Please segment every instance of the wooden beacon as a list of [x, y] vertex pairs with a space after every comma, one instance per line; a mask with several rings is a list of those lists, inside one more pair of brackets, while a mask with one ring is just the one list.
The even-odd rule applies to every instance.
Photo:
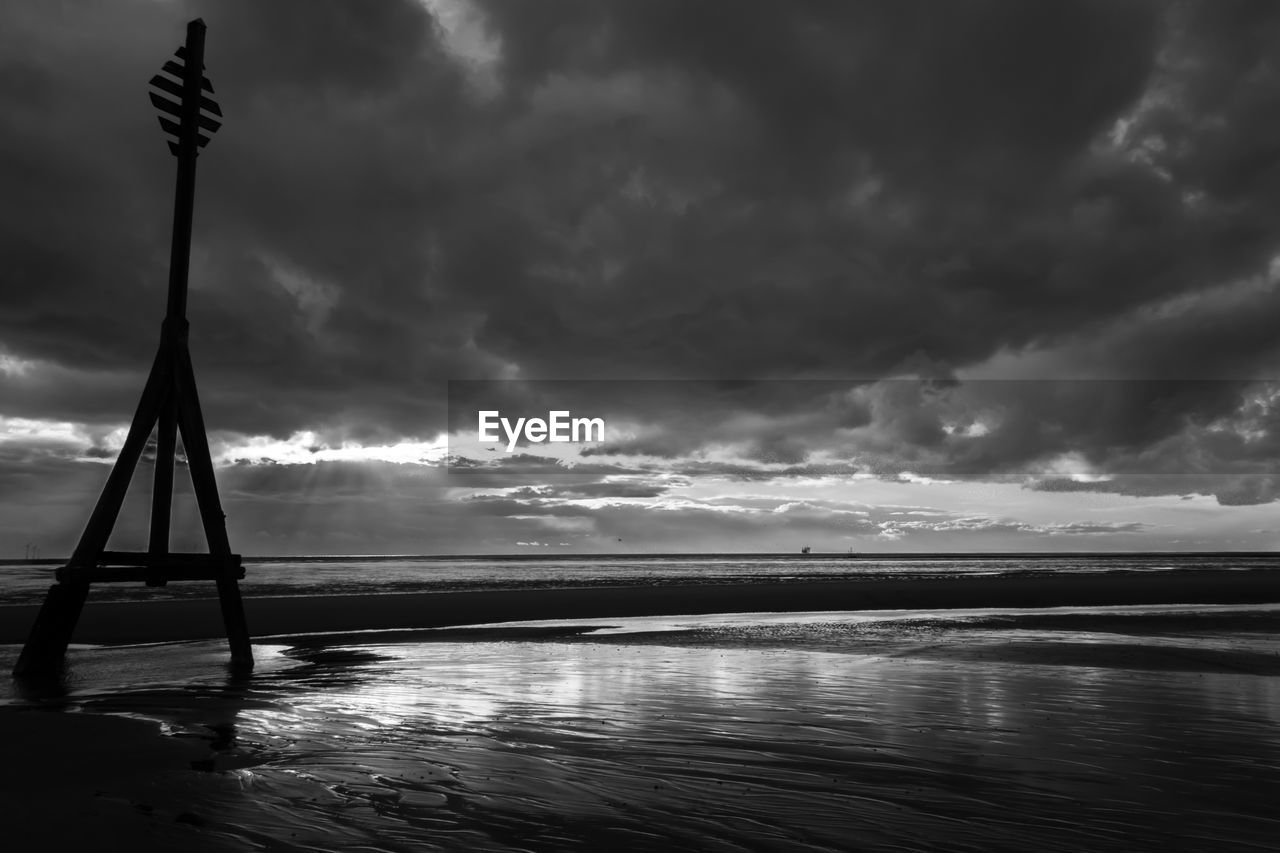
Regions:
[[[202, 73], [206, 24], [198, 18], [188, 24], [185, 44], [151, 81], [151, 102], [160, 112], [160, 126], [173, 138], [168, 145], [177, 160], [177, 169], [167, 309], [161, 329], [159, 347], [126, 440], [69, 563], [59, 568], [15, 667], [15, 677], [44, 675], [59, 670], [92, 583], [136, 581], [159, 587], [171, 580], [215, 580], [234, 667], [252, 668], [253, 657], [238, 581], [244, 574], [239, 555], [231, 553], [188, 348], [187, 292], [197, 154], [222, 123], [211, 85]], [[153, 429], [158, 426], [148, 550], [144, 552], [105, 551], [137, 462]], [[179, 429], [210, 553], [171, 553], [169, 549], [170, 518], [177, 433]]]

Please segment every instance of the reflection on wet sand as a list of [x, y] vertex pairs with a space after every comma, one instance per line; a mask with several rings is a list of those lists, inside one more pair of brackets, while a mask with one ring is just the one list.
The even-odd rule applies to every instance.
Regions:
[[[1127, 667], [1113, 645], [1147, 645], [1266, 655], [1268, 647], [1221, 635], [1156, 639], [1076, 630], [1065, 644], [1093, 649], [1072, 664], [991, 653], [1009, 640], [1009, 630], [931, 628], [926, 634], [896, 627], [897, 642], [868, 645], [866, 628], [763, 620], [661, 638], [641, 634], [517, 639], [256, 647], [260, 668], [250, 680], [216, 681], [201, 657], [221, 652], [214, 644], [103, 650], [58, 701], [93, 710], [164, 719], [174, 733], [206, 739], [213, 752], [197, 785], [199, 830], [228, 849], [387, 850], [1061, 850], [1266, 849], [1280, 831], [1268, 794], [1280, 777], [1280, 678], [1220, 667]], [[1045, 649], [1064, 644], [1064, 636], [1026, 630], [1020, 640]], [[127, 671], [135, 688], [100, 692], [95, 685], [116, 684]], [[175, 665], [191, 677], [165, 682]]]
[[85, 650], [65, 681], [11, 696], [10, 703], [160, 719], [170, 734], [204, 745], [193, 772], [144, 805], [219, 849], [376, 850], [654, 849], [745, 850], [1018, 850], [1267, 849], [1280, 830], [1267, 795], [1280, 778], [1280, 679], [1275, 678], [1275, 614], [1108, 614], [1106, 619], [1024, 613], [1010, 623], [990, 614], [799, 615], [616, 621], [599, 633], [561, 626], [422, 635], [313, 638], [257, 648], [259, 668], [251, 677], [211, 676], [224, 652], [215, 642]]

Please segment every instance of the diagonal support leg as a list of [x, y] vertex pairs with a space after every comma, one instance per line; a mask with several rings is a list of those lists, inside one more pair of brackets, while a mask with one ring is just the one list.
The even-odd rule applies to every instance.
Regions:
[[[169, 553], [172, 496], [177, 433], [177, 410], [178, 404], [175, 383], [171, 382], [160, 402], [157, 429], [157, 445], [153, 483], [148, 552], [158, 559]], [[164, 577], [158, 573], [147, 581], [147, 586], [158, 587], [167, 585]]]
[[[212, 554], [231, 557], [231, 551], [225, 524], [225, 515], [221, 507], [189, 353], [184, 346], [179, 354], [177, 370], [178, 421], [209, 549]], [[250, 669], [253, 665], [252, 649], [242, 600], [237, 580], [229, 569], [217, 581], [224, 624], [230, 646], [233, 666]]]
[[153, 483], [148, 552], [155, 555], [168, 554], [177, 430], [177, 402], [175, 390], [171, 382], [160, 402], [157, 429], [157, 447]]
[[[163, 337], [124, 444], [69, 563], [72, 567], [91, 567], [97, 565], [117, 518], [135, 468], [159, 414], [160, 400], [172, 383], [172, 349]], [[13, 671], [15, 676], [25, 677], [55, 673], [61, 666], [88, 593], [88, 583], [81, 581], [60, 582], [51, 586]]]
[[20, 678], [53, 675], [61, 668], [68, 645], [88, 594], [88, 584], [83, 582], [59, 582], [50, 587], [13, 671], [13, 675]]
[[94, 566], [105, 547], [116, 521], [135, 468], [159, 415], [161, 398], [172, 384], [172, 373], [170, 347], [163, 338], [124, 444], [70, 561], [71, 566]]
[[216, 581], [225, 630], [227, 634], [231, 655], [231, 665], [237, 669], [248, 670], [253, 668], [254, 660], [244, 607], [237, 580], [229, 568]]

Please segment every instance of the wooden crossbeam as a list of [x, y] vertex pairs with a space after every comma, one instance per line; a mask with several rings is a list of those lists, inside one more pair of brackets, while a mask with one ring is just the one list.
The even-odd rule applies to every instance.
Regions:
[[222, 578], [243, 579], [246, 574], [239, 554], [125, 552], [104, 551], [95, 566], [66, 565], [56, 570], [55, 577], [60, 582], [108, 583], [113, 582], [144, 582], [154, 586], [177, 580], [217, 580]]
[[237, 569], [241, 567], [241, 556], [236, 554], [221, 555], [208, 553], [188, 552], [173, 552], [161, 554], [150, 552], [136, 552], [104, 551], [99, 559], [99, 566], [135, 566], [148, 567], [160, 565], [193, 568], [211, 568], [229, 566]]
[[228, 578], [238, 580], [244, 578], [245, 574], [243, 567], [229, 567], [165, 566], [156, 568], [163, 570], [159, 575], [156, 570], [143, 567], [116, 567], [108, 566], [92, 568], [65, 566], [55, 572], [59, 582], [107, 583], [128, 582], [143, 582], [153, 586], [155, 580], [172, 581], [218, 580]]

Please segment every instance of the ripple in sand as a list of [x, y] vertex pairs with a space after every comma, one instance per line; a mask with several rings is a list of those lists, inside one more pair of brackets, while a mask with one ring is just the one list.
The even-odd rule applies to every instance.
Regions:
[[81, 701], [93, 709], [135, 711], [144, 706], [187, 709], [170, 717], [185, 731], [209, 734], [198, 718], [211, 707], [219, 708], [221, 756], [249, 755], [253, 764], [212, 773], [202, 815], [219, 815], [209, 828], [251, 846], [296, 845], [298, 849], [443, 850], [1064, 850], [1267, 849], [1280, 830], [1268, 795], [1280, 778], [1280, 679], [1232, 672], [1180, 671], [998, 661], [963, 655], [945, 659], [838, 653], [797, 645], [623, 643], [620, 637], [589, 641], [438, 642], [334, 647], [296, 660], [264, 647], [262, 671], [246, 684], [192, 683], [115, 695], [87, 693]]

